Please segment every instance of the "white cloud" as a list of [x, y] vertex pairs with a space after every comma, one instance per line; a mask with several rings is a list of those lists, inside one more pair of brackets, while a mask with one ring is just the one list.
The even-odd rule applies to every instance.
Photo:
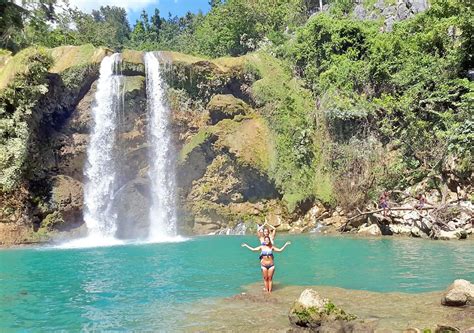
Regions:
[[120, 7], [124, 8], [127, 12], [132, 11], [139, 11], [143, 9], [149, 5], [154, 3], [158, 4], [159, 0], [69, 0], [70, 5], [72, 8], [76, 7], [85, 12], [89, 12], [93, 9], [97, 9], [101, 7], [107, 5]]

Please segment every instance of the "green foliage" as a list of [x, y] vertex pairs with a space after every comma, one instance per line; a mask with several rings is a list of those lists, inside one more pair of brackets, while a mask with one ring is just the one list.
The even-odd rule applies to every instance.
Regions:
[[[465, 3], [461, 0], [440, 0], [433, 2], [431, 9], [408, 20], [396, 24], [393, 33], [380, 33], [376, 22], [363, 22], [320, 13], [308, 21], [306, 25], [298, 30], [295, 39], [287, 44], [283, 50], [286, 57], [295, 64], [296, 71], [302, 75], [317, 100], [329, 133], [329, 140], [335, 143], [336, 156], [330, 156], [327, 160], [337, 183], [338, 192], [350, 185], [341, 181], [338, 175], [361, 180], [367, 190], [359, 189], [356, 193], [369, 193], [383, 186], [401, 188], [417, 182], [424, 178], [450, 172], [465, 180], [472, 171], [473, 159], [473, 112], [473, 83], [463, 78], [472, 59], [472, 41], [469, 34], [473, 29], [472, 15], [465, 15]], [[367, 141], [369, 136], [396, 149], [396, 154], [390, 154], [391, 159], [372, 160], [381, 154], [375, 154], [367, 160], [352, 155], [352, 149], [340, 149], [345, 146], [354, 148], [354, 140]], [[454, 158], [456, 162], [454, 168], [448, 161]], [[367, 168], [372, 169], [372, 176], [368, 177]], [[354, 165], [360, 165], [360, 171], [354, 170]], [[374, 176], [376, 181], [369, 181]]]
[[213, 134], [206, 129], [200, 131], [195, 135], [192, 138], [188, 143], [184, 145], [179, 154], [179, 160], [178, 158], [179, 163], [184, 163], [186, 160], [189, 154], [197, 147], [205, 143], [211, 136]]
[[229, 54], [234, 56], [242, 54], [253, 48], [253, 44], [259, 37], [256, 29], [257, 19], [256, 13], [251, 10], [242, 0], [229, 0], [222, 5], [212, 8], [211, 12], [206, 16], [201, 25], [197, 28], [196, 35], [197, 43], [199, 52], [203, 54], [217, 57]]
[[263, 53], [259, 53], [248, 57], [247, 70], [251, 73], [256, 73], [261, 79], [255, 82], [252, 87], [252, 92], [257, 103], [262, 106], [262, 112], [274, 134], [276, 157], [270, 168], [270, 175], [284, 194], [283, 198], [288, 205], [290, 211], [294, 210], [299, 203], [311, 198], [318, 198], [326, 202], [332, 202], [332, 189], [320, 164], [320, 156], [322, 151], [321, 142], [314, 120], [314, 112], [315, 108], [309, 91], [301, 87], [301, 83], [293, 78], [287, 64]]
[[36, 124], [42, 116], [34, 109], [40, 97], [48, 91], [48, 85], [46, 77], [47, 70], [51, 66], [53, 61], [46, 51], [41, 49], [29, 49], [24, 51], [24, 55], [18, 55], [21, 59], [21, 66], [25, 67], [24, 71], [18, 74], [0, 94], [0, 190], [4, 192], [10, 191], [15, 188], [22, 176], [23, 169], [24, 169], [29, 147], [28, 147], [30, 136]]
[[114, 49], [121, 49], [128, 40], [130, 32], [125, 10], [122, 8], [106, 6], [107, 7], [100, 7], [100, 11], [94, 11], [92, 15], [86, 14], [76, 10], [71, 11], [71, 19], [76, 28], [73, 32], [75, 39], [74, 44], [78, 45], [90, 43], [96, 46], [105, 46]]

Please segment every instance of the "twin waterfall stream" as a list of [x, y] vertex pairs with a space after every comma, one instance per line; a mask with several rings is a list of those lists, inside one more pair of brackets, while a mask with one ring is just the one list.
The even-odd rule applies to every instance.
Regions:
[[[90, 141], [87, 151], [87, 161], [84, 171], [85, 178], [84, 201], [84, 218], [88, 231], [88, 237], [82, 240], [82, 244], [86, 246], [95, 246], [116, 244], [121, 242], [116, 236], [118, 220], [117, 213], [113, 203], [115, 195], [120, 189], [117, 172], [120, 161], [117, 153], [118, 147], [117, 140], [120, 115], [124, 113], [124, 84], [121, 72], [121, 55], [117, 53], [103, 59], [100, 66], [100, 74], [97, 84], [97, 91], [95, 97], [95, 104], [92, 110], [93, 124]], [[165, 86], [160, 69], [161, 65], [153, 52], [147, 52], [144, 58], [146, 73], [147, 115], [148, 121], [147, 135], [148, 145], [150, 196], [148, 241], [152, 242], [167, 240], [176, 235], [175, 190], [175, 184], [174, 165], [170, 150], [171, 144], [171, 133], [169, 127], [169, 111], [164, 102]]]

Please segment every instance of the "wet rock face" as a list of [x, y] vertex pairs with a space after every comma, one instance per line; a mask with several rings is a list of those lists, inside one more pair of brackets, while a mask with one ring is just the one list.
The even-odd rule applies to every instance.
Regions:
[[[62, 219], [70, 224], [75, 224], [73, 225], [81, 224], [83, 218], [82, 214], [83, 206], [83, 187], [81, 182], [69, 176], [61, 175], [53, 177], [51, 196], [51, 204], [54, 210], [55, 211], [61, 214]], [[63, 228], [66, 226], [59, 226], [59, 228]]]
[[[187, 221], [183, 231], [201, 234], [224, 232], [242, 223], [251, 225], [262, 221], [267, 217], [279, 225], [284, 211], [280, 202], [281, 196], [268, 174], [273, 147], [272, 147], [270, 130], [261, 116], [246, 102], [239, 98], [240, 94], [211, 94], [208, 99], [199, 94], [194, 95], [188, 91], [179, 90], [180, 82], [173, 91], [172, 108], [177, 146], [181, 147], [178, 159], [177, 178], [181, 210], [179, 220]], [[199, 61], [195, 72], [193, 67], [192, 73], [199, 73], [202, 66], [215, 72], [210, 76], [235, 75]]]
[[116, 211], [118, 216], [117, 237], [121, 239], [130, 239], [145, 238], [148, 236], [149, 222], [148, 214], [151, 201], [149, 195], [150, 192], [148, 179], [137, 179], [126, 183], [117, 193], [114, 202], [114, 208]]

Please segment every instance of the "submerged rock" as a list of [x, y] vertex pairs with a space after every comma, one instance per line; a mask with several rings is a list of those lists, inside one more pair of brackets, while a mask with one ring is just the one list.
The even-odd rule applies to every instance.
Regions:
[[458, 279], [453, 282], [448, 288], [443, 297], [441, 301], [442, 305], [449, 306], [457, 306], [474, 305], [474, 285], [468, 281], [462, 279]]

